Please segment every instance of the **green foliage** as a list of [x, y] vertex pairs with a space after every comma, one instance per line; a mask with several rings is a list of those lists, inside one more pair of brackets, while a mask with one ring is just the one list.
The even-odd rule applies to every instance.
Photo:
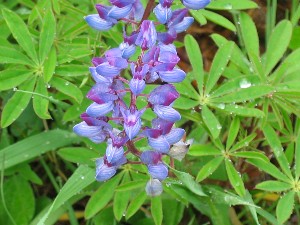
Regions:
[[[130, 164], [122, 167], [115, 177], [104, 183], [95, 182], [94, 160], [104, 153], [105, 145], [97, 145], [72, 133], [72, 126], [79, 121], [79, 116], [90, 103], [84, 96], [93, 84], [88, 69], [92, 57], [120, 44], [122, 27], [118, 26], [107, 32], [100, 33], [89, 28], [82, 17], [94, 13], [93, 6], [95, 2], [86, 0], [52, 1], [13, 0], [1, 2], [0, 29], [0, 100], [1, 104], [0, 163], [1, 178], [0, 193], [0, 224], [55, 224], [66, 218], [68, 224], [75, 225], [81, 223], [94, 225], [119, 224], [135, 224], [168, 225], [187, 224], [192, 225], [210, 223], [215, 225], [246, 224], [279, 224], [290, 223], [299, 213], [300, 181], [300, 81], [299, 77], [300, 67], [299, 31], [300, 5], [297, 1], [292, 1], [292, 8], [286, 10], [286, 20], [276, 21], [277, 6], [276, 1], [268, 1], [265, 44], [250, 14], [243, 10], [258, 8], [253, 0], [215, 0], [205, 9], [189, 12], [199, 24], [205, 25], [209, 22], [236, 33], [238, 41], [228, 40], [219, 34], [212, 34], [211, 38], [218, 48], [209, 69], [204, 48], [192, 34], [185, 35], [183, 42], [176, 45], [185, 49], [191, 65], [191, 70], [183, 82], [175, 85], [181, 96], [173, 105], [182, 114], [182, 120], [176, 125], [187, 129], [186, 139], [194, 139], [187, 156], [181, 163], [175, 161], [175, 169], [171, 167], [169, 176], [163, 183], [164, 193], [158, 197], [148, 197], [144, 189], [149, 178], [144, 165]], [[148, 148], [142, 140], [136, 144], [143, 150]], [[153, 114], [144, 114], [145, 121], [151, 121]], [[144, 93], [148, 93], [156, 86], [152, 85]], [[139, 106], [145, 106], [145, 102], [138, 102]]]

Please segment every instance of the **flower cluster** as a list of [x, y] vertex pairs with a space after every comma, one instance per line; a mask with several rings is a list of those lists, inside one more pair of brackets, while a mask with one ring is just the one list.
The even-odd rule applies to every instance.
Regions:
[[[173, 102], [178, 98], [179, 94], [171, 83], [181, 82], [186, 76], [185, 72], [175, 66], [180, 60], [177, 54], [176, 49], [172, 42], [176, 39], [177, 33], [184, 31], [192, 24], [194, 18], [186, 16], [189, 11], [185, 8], [172, 11], [171, 7], [173, 0], [160, 0], [158, 5], [153, 10], [158, 22], [151, 21], [146, 18], [148, 6], [153, 1], [149, 1], [145, 12], [140, 0], [110, 0], [112, 6], [96, 5], [98, 13], [85, 17], [86, 22], [93, 28], [103, 31], [108, 30], [121, 20], [132, 25], [133, 31], [129, 34], [124, 27], [123, 41], [118, 47], [106, 51], [103, 57], [96, 57], [92, 59], [93, 67], [89, 67], [91, 74], [96, 83], [87, 94], [87, 98], [94, 101], [81, 116], [83, 121], [74, 127], [74, 132], [91, 140], [96, 143], [107, 142], [106, 152], [104, 156], [96, 160], [96, 180], [105, 181], [114, 176], [118, 168], [127, 162], [126, 154], [130, 152], [139, 158], [147, 167], [151, 178], [146, 187], [147, 194], [152, 196], [159, 195], [162, 191], [162, 181], [168, 177], [168, 168], [162, 158], [166, 155], [179, 160], [183, 158], [187, 151], [189, 144], [182, 141], [185, 131], [174, 126], [175, 122], [181, 119], [180, 113], [172, 107]], [[151, 127], [144, 127], [141, 118], [146, 110], [152, 110], [156, 115]], [[192, 9], [204, 8], [210, 0], [201, 0], [199, 1], [182, 1], [185, 6]], [[135, 146], [135, 142], [142, 138], [146, 138], [151, 149], [141, 152]], [[162, 84], [156, 87], [148, 94], [143, 93], [146, 85], [159, 80]], [[132, 76], [129, 81], [122, 76], [122, 71], [129, 68]], [[147, 101], [147, 105], [142, 108], [137, 108], [137, 101], [141, 97]], [[158, 32], [155, 27], [159, 24], [166, 26], [165, 32]], [[129, 60], [136, 53], [138, 48], [141, 52], [136, 61]], [[130, 96], [130, 101], [126, 100], [126, 95]], [[123, 130], [115, 129], [114, 127], [123, 128]]]

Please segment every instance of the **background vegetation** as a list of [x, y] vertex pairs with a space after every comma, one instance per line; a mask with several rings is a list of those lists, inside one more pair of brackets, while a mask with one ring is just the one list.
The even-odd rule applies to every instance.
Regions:
[[[182, 96], [173, 105], [184, 117], [177, 125], [186, 129], [188, 139], [194, 140], [187, 157], [181, 162], [176, 162], [176, 169], [164, 183], [164, 193], [159, 197], [151, 198], [146, 196], [144, 189], [148, 176], [144, 165], [125, 165], [114, 178], [104, 183], [94, 182], [94, 159], [104, 154], [105, 144], [95, 145], [87, 139], [76, 136], [71, 128], [80, 121], [79, 116], [91, 102], [84, 97], [94, 83], [90, 77], [88, 68], [92, 57], [102, 55], [107, 49], [118, 46], [122, 41], [122, 26], [117, 26], [107, 32], [97, 32], [88, 27], [82, 17], [95, 12], [93, 0], [0, 0], [0, 90], [1, 118], [0, 167], [1, 174], [0, 191], [0, 224], [72, 224], [93, 224], [97, 225], [118, 224], [163, 224], [167, 225], [186, 224], [192, 225], [201, 224], [299, 224], [300, 174], [300, 63], [300, 29], [299, 25], [300, 5], [296, 0], [286, 1], [214, 0], [206, 9], [190, 12], [196, 21], [186, 34], [178, 38], [176, 44], [182, 60], [180, 66], [189, 72], [184, 82], [175, 86]], [[139, 142], [140, 149], [146, 148], [146, 142]], [[151, 122], [151, 116], [145, 114], [143, 119]], [[155, 86], [145, 90], [150, 92]]]

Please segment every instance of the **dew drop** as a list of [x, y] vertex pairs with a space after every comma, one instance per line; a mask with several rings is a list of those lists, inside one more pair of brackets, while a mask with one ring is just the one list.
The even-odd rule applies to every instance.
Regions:
[[65, 82], [66, 87], [67, 86], [71, 83], [67, 81], [68, 82]]
[[219, 130], [223, 129], [222, 128], [222, 127], [219, 123], [217, 126], [218, 131]]
[[221, 103], [216, 106], [221, 109], [225, 109], [225, 104], [223, 103]]
[[245, 79], [242, 79], [239, 84], [240, 86], [240, 88], [247, 88], [251, 87], [251, 83]]
[[13, 89], [13, 91], [17, 91], [18, 90], [15, 86]]

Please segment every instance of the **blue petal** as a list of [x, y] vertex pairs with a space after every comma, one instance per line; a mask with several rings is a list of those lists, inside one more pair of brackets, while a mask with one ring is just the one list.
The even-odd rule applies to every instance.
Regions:
[[175, 68], [171, 71], [160, 71], [159, 74], [160, 78], [164, 81], [167, 82], [171, 82], [176, 83], [181, 82], [185, 79], [186, 75], [186, 74], [183, 70]]
[[130, 4], [124, 7], [120, 8], [116, 6], [113, 6], [109, 12], [108, 15], [111, 18], [116, 19], [120, 19], [126, 17], [130, 12], [132, 8], [132, 4]]
[[126, 163], [127, 162], [127, 158], [123, 155], [121, 159], [116, 162], [115, 162], [111, 164], [117, 168]]
[[161, 161], [162, 154], [160, 152], [154, 151], [146, 151], [142, 152], [142, 153], [140, 157], [140, 160], [145, 164], [156, 164]]
[[187, 30], [191, 25], [194, 21], [194, 18], [192, 17], [185, 17], [181, 22], [171, 27], [174, 29], [175, 29], [176, 32], [179, 33]]
[[160, 23], [163, 24], [167, 23], [170, 18], [171, 18], [172, 14], [172, 10], [170, 8], [166, 7], [164, 7], [160, 4], [158, 4], [154, 9], [153, 11], [157, 18]]
[[112, 80], [109, 78], [99, 75], [96, 71], [96, 67], [90, 67], [89, 69], [92, 76], [94, 80], [98, 83], [104, 83], [108, 85], [112, 83]]
[[130, 140], [132, 140], [139, 132], [141, 128], [141, 119], [138, 119], [134, 125], [132, 126], [130, 126], [126, 124], [124, 124], [124, 128], [126, 133]]
[[111, 4], [116, 6], [119, 7], [124, 7], [130, 4], [132, 4], [137, 0], [110, 0]]
[[168, 152], [170, 148], [170, 146], [168, 142], [165, 138], [164, 136], [161, 136], [157, 138], [152, 138], [148, 137], [148, 144], [155, 150], [156, 150], [161, 153], [168, 153]]
[[162, 163], [159, 163], [155, 165], [152, 164], [148, 165], [148, 170], [152, 178], [160, 180], [163, 180], [167, 178], [168, 174], [168, 169], [166, 165]]
[[105, 77], [114, 77], [118, 75], [121, 71], [121, 69], [117, 67], [111, 65], [107, 62], [105, 62], [101, 64], [96, 67], [96, 69], [97, 73]]
[[110, 144], [107, 146], [106, 153], [106, 157], [108, 162], [111, 163], [115, 163], [119, 161], [123, 156], [124, 155], [124, 151], [123, 147], [118, 148], [113, 146], [114, 145]]
[[132, 78], [134, 79], [131, 79], [129, 86], [130, 84], [130, 88], [134, 95], [139, 95], [144, 90], [145, 86], [145, 82], [144, 80], [136, 79]]
[[169, 106], [155, 105], [154, 107], [154, 111], [159, 118], [169, 121], [173, 122], [177, 121], [181, 119], [181, 116], [176, 110]]
[[88, 24], [88, 25], [97, 30], [105, 31], [110, 29], [114, 24], [112, 22], [104, 20], [105, 19], [100, 18], [98, 14], [92, 14], [94, 15], [89, 15], [84, 18]]
[[162, 183], [157, 179], [150, 179], [147, 183], [145, 189], [146, 192], [148, 196], [153, 196], [151, 197], [157, 196], [161, 194], [163, 190]]
[[183, 3], [187, 8], [196, 10], [205, 8], [210, 2], [210, 0], [196, 0], [198, 1], [192, 0], [184, 0], [182, 1]]
[[114, 176], [116, 172], [116, 168], [114, 167], [108, 167], [104, 162], [103, 158], [101, 158], [96, 160], [96, 180], [102, 182], [100, 181], [105, 181], [109, 179], [113, 176]]
[[91, 137], [95, 136], [101, 132], [102, 130], [102, 128], [98, 126], [89, 126], [86, 122], [82, 122], [74, 126], [73, 130], [77, 135], [87, 137]]
[[161, 85], [154, 89], [150, 94], [148, 98], [148, 100], [151, 104], [156, 105], [163, 105], [167, 106], [171, 104], [173, 102], [179, 97], [179, 93], [177, 92], [175, 87], [171, 84], [164, 84], [166, 85]]
[[129, 45], [128, 43], [124, 42], [120, 44], [119, 47], [122, 53], [122, 57], [126, 59], [130, 58], [134, 53], [135, 53], [136, 49], [135, 45]]
[[97, 117], [106, 115], [108, 113], [112, 110], [114, 106], [113, 102], [106, 102], [108, 103], [101, 104], [93, 103], [87, 108], [86, 112], [89, 116], [93, 117]]
[[171, 145], [176, 143], [180, 141], [182, 138], [185, 132], [184, 129], [178, 128], [174, 128], [166, 135], [165, 136], [165, 137], [169, 143]]

